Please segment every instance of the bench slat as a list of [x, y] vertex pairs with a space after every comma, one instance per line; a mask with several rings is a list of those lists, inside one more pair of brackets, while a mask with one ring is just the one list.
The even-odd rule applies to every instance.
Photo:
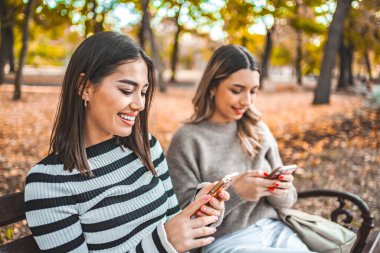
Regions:
[[24, 220], [25, 218], [24, 192], [17, 192], [19, 193], [15, 193], [0, 197], [0, 227], [19, 221]]
[[0, 245], [0, 253], [39, 253], [40, 251], [32, 235], [28, 235], [30, 236], [27, 236], [17, 240], [4, 245]]

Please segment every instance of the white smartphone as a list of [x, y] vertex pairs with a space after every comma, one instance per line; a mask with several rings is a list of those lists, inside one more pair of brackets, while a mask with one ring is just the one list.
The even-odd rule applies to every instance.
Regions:
[[218, 183], [207, 193], [214, 197], [217, 193], [218, 192], [222, 189], [226, 190], [229, 187], [233, 180], [234, 179], [240, 174], [236, 172], [229, 174], [225, 176], [220, 180], [219, 179]]

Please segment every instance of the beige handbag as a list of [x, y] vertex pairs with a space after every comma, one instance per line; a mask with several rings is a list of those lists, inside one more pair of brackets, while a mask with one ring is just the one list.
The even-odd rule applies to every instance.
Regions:
[[322, 253], [349, 253], [355, 242], [356, 238], [356, 234], [352, 231], [332, 221], [316, 215], [312, 215], [298, 210], [290, 209], [281, 209], [277, 210], [281, 220], [291, 228], [300, 237], [310, 250]]

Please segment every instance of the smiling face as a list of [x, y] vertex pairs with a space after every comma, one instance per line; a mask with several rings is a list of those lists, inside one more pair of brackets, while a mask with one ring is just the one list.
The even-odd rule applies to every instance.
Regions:
[[86, 114], [85, 140], [87, 146], [93, 145], [116, 136], [125, 137], [130, 135], [137, 116], [140, 111], [144, 110], [145, 106], [145, 95], [149, 87], [148, 78], [148, 69], [143, 59], [138, 60], [120, 65], [114, 73], [104, 78], [100, 83], [95, 86], [89, 82], [86, 86], [85, 91], [82, 96], [83, 100], [87, 100], [88, 104]]
[[215, 89], [211, 90], [211, 94], [214, 95], [215, 110], [210, 119], [211, 122], [220, 123], [227, 123], [239, 120], [252, 104], [259, 87], [259, 72], [248, 69], [240, 69], [232, 74], [227, 78], [220, 82], [220, 83]]

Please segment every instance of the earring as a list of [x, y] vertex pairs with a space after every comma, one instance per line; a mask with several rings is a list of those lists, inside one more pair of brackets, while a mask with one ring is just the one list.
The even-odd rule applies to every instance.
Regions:
[[84, 100], [84, 106], [87, 107], [87, 100]]

